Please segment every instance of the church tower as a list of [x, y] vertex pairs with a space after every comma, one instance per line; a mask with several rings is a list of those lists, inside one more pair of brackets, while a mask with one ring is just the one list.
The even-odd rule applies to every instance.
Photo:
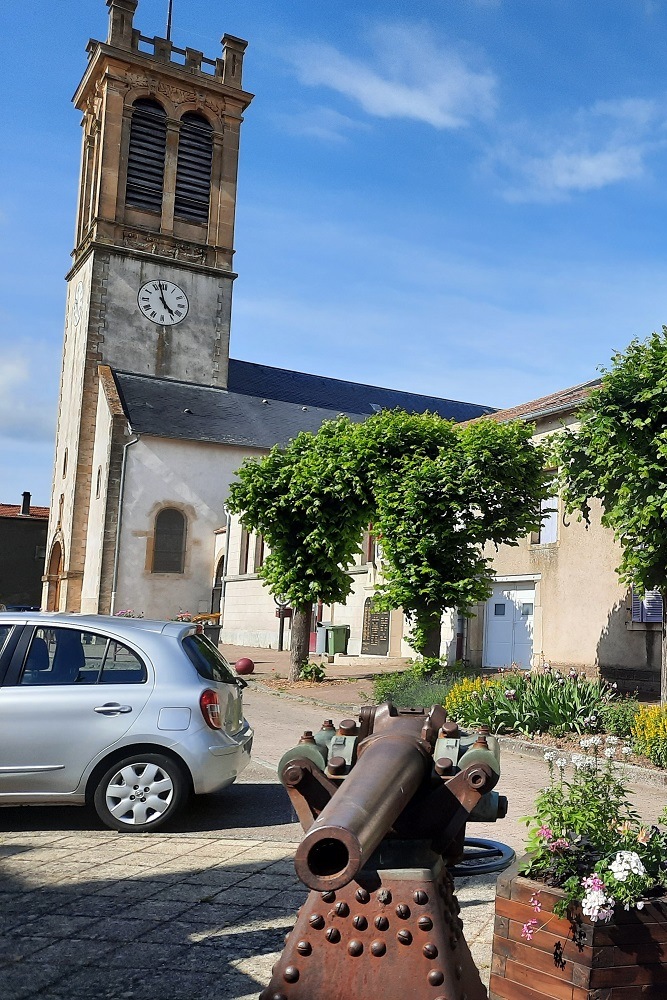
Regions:
[[247, 42], [227, 34], [222, 39], [222, 58], [211, 59], [191, 48], [179, 49], [166, 39], [146, 37], [132, 24], [138, 0], [105, 0], [110, 11], [107, 42], [89, 41], [87, 69], [73, 99], [82, 116], [83, 146], [73, 265], [67, 277], [65, 333], [43, 607], [79, 611], [93, 473], [92, 459], [98, 396], [98, 366], [225, 388], [227, 377], [233, 272], [233, 245], [239, 139], [242, 114], [253, 97], [242, 89], [242, 63]]

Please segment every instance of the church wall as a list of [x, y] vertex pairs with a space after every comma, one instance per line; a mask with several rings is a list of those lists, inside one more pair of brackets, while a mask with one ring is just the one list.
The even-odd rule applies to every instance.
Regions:
[[[239, 518], [234, 516], [230, 518], [230, 532], [228, 556], [225, 577], [224, 614], [221, 641], [229, 644], [270, 648], [278, 648], [279, 620], [275, 617], [276, 605], [270, 593], [254, 570], [255, 534], [249, 534], [247, 567], [251, 572], [241, 573], [241, 542], [242, 532]], [[289, 648], [291, 622], [288, 618], [285, 623], [284, 646]]]
[[[252, 450], [206, 443], [145, 436], [128, 449], [120, 540], [119, 572], [114, 611], [130, 608], [146, 617], [171, 618], [183, 610], [195, 614], [210, 611], [215, 553], [215, 531], [225, 524], [224, 506], [229, 484], [244, 457], [254, 454]], [[184, 513], [187, 523], [184, 566], [184, 573], [152, 573], [152, 563], [155, 517], [164, 507], [173, 507]]]
[[[203, 384], [225, 386], [231, 309], [232, 276], [189, 268], [171, 260], [167, 262], [147, 256], [144, 258], [115, 253], [110, 255], [105, 297], [105, 316], [107, 328], [113, 330], [114, 336], [105, 343], [104, 362], [120, 370], [172, 378]], [[189, 304], [188, 313], [180, 323], [170, 327], [158, 326], [140, 312], [137, 297], [143, 283], [164, 277], [176, 283], [187, 295]]]
[[102, 385], [98, 385], [98, 399], [95, 426], [96, 431], [92, 459], [92, 483], [86, 542], [86, 556], [81, 597], [81, 612], [87, 614], [95, 614], [100, 611], [99, 598], [107, 499], [113, 421]]

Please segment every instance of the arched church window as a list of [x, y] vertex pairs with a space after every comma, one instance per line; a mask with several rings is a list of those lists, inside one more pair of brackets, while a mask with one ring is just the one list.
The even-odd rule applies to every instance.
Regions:
[[148, 211], [160, 212], [162, 204], [167, 126], [165, 109], [156, 101], [149, 98], [139, 98], [134, 102], [131, 120], [127, 170], [126, 203], [131, 206]]
[[213, 131], [209, 122], [201, 115], [194, 112], [186, 112], [181, 119], [178, 153], [174, 212], [175, 216], [199, 223], [208, 223], [213, 144]]
[[155, 522], [153, 558], [152, 572], [157, 573], [183, 573], [184, 569], [185, 542], [186, 536], [186, 519], [181, 512], [173, 508], [165, 508], [158, 513]]

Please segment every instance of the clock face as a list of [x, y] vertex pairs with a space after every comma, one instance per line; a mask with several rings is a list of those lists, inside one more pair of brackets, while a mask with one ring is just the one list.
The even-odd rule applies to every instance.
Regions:
[[84, 293], [83, 281], [81, 279], [76, 286], [72, 311], [73, 325], [78, 326], [81, 318], [82, 312]]
[[137, 299], [139, 308], [144, 315], [155, 324], [163, 326], [170, 326], [178, 324], [186, 317], [189, 307], [188, 299], [184, 291], [172, 281], [158, 278], [144, 283], [139, 290]]

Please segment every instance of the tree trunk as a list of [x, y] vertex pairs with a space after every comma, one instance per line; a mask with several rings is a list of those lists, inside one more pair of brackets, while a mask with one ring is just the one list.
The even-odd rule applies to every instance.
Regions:
[[438, 659], [440, 655], [441, 633], [441, 611], [429, 612], [418, 616], [418, 621], [424, 636], [424, 640], [421, 648], [417, 650], [423, 658], [433, 658]]
[[303, 663], [308, 661], [310, 636], [310, 630], [312, 615], [312, 605], [308, 604], [294, 609], [292, 620], [291, 639], [291, 653], [289, 681], [298, 681]]

